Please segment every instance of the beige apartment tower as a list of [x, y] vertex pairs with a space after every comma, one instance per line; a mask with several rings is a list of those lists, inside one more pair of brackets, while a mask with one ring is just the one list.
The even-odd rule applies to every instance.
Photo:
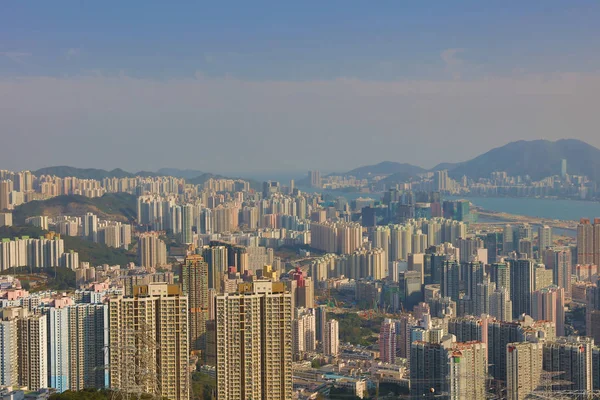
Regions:
[[162, 283], [152, 283], [148, 285], [134, 287], [133, 297], [115, 296], [109, 300], [109, 379], [111, 388], [133, 393], [148, 393], [174, 400], [188, 400], [190, 393], [189, 383], [188, 298], [183, 295], [179, 286]]
[[238, 286], [238, 292], [234, 294], [227, 293], [216, 296], [216, 337], [217, 399], [222, 400], [244, 400], [248, 399], [279, 400], [292, 399], [292, 300], [283, 283], [267, 281], [256, 281], [252, 283], [243, 283]]
[[183, 292], [188, 297], [189, 315], [189, 333], [190, 337], [189, 342], [191, 351], [201, 351], [205, 350], [206, 321], [208, 318], [208, 265], [200, 255], [192, 255], [187, 257], [184, 262], [180, 267], [180, 280]]

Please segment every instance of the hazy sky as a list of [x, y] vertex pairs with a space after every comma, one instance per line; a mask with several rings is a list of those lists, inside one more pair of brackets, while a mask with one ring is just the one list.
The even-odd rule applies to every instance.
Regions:
[[264, 2], [66, 1], [4, 2], [0, 5], [0, 169], [32, 169], [52, 165], [104, 168], [120, 167], [131, 171], [175, 167], [223, 173], [308, 170], [341, 171], [387, 159], [430, 167], [442, 161], [461, 161], [513, 140], [579, 138], [600, 148], [600, 1], [483, 1], [421, 2], [280, 1]]

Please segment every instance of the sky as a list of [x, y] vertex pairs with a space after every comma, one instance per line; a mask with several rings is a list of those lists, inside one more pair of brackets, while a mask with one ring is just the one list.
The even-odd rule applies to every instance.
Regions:
[[441, 162], [460, 162], [515, 140], [578, 138], [600, 148], [600, 23], [600, 1], [492, 1], [414, 2], [392, 1], [215, 2], [115, 1], [90, 2], [65, 0], [60, 2], [1, 2], [0, 7], [0, 169], [33, 169], [54, 165], [112, 169], [118, 167], [131, 171], [173, 167], [240, 176], [272, 172], [291, 172], [317, 169], [328, 172], [343, 171], [386, 160], [410, 163], [429, 168]]

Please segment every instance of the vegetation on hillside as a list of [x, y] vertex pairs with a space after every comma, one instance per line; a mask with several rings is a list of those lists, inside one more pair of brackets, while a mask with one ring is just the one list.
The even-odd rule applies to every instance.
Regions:
[[200, 372], [193, 372], [191, 379], [191, 390], [192, 388], [191, 399], [194, 400], [210, 400], [216, 398], [215, 394], [216, 386], [216, 380], [207, 374]]
[[56, 268], [41, 268], [19, 267], [17, 268], [10, 268], [0, 272], [1, 275], [12, 275], [17, 277], [21, 282], [23, 288], [30, 291], [52, 290], [59, 291], [76, 289], [76, 281], [75, 272], [69, 269], [60, 267]]
[[25, 223], [26, 218], [40, 215], [53, 217], [63, 215], [83, 216], [90, 211], [103, 219], [107, 219], [125, 222], [132, 221], [136, 219], [137, 210], [136, 197], [127, 193], [112, 193], [96, 198], [90, 198], [77, 195], [59, 196], [41, 201], [32, 201], [16, 207], [13, 213], [13, 220], [16, 225], [21, 225]]

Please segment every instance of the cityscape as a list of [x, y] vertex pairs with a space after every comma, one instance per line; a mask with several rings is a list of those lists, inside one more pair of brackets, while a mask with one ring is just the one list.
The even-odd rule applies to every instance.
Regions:
[[250, 399], [380, 398], [387, 395], [400, 398], [434, 396], [452, 399], [479, 398], [589, 398], [600, 392], [600, 317], [600, 288], [597, 281], [600, 262], [600, 219], [582, 218], [571, 231], [528, 222], [480, 221], [469, 199], [444, 199], [455, 192], [445, 170], [435, 172], [427, 189], [407, 183], [390, 188], [378, 199], [322, 195], [327, 179], [314, 169], [298, 180], [307, 186], [268, 180], [258, 185], [242, 179], [208, 178], [201, 184], [190, 184], [182, 177], [164, 176], [92, 179], [1, 170], [0, 179], [1, 358], [0, 362], [2, 394], [14, 398], [52, 398], [62, 393], [96, 389], [122, 397]]
[[0, 6], [0, 345], [0, 400], [535, 400], [600, 400], [600, 116], [600, 3], [583, 0], [510, 2], [245, 2], [86, 2], [66, 0], [59, 2], [7, 2]]

